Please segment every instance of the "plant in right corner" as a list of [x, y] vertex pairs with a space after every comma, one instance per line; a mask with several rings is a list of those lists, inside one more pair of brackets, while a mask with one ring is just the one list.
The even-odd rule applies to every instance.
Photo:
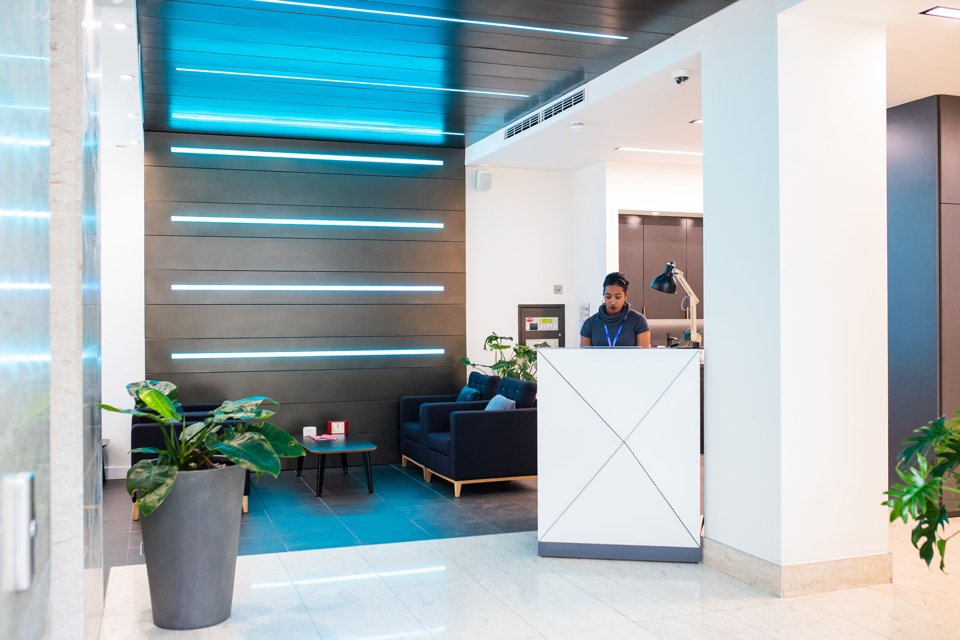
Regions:
[[955, 485], [960, 484], [960, 416], [949, 419], [942, 416], [915, 430], [912, 436], [904, 441], [905, 448], [899, 453], [896, 471], [903, 483], [894, 483], [886, 493], [888, 500], [884, 503], [891, 508], [890, 520], [902, 519], [905, 523], [911, 521], [915, 522], [911, 536], [914, 547], [918, 549], [920, 558], [930, 565], [936, 552], [940, 558], [940, 570], [945, 568], [944, 560], [947, 542], [960, 531], [947, 536], [942, 535], [950, 519], [942, 498], [945, 492], [960, 494]]

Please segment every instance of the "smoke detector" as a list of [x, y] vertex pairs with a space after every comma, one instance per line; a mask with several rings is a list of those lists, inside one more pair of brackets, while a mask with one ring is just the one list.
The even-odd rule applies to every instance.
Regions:
[[574, 121], [570, 123], [570, 128], [571, 132], [578, 134], [584, 130], [585, 126], [583, 122], [579, 121]]

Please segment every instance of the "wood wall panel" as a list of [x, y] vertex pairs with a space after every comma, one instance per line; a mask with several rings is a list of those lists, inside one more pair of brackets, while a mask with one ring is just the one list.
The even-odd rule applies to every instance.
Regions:
[[[456, 361], [465, 351], [464, 167], [462, 150], [311, 141], [148, 133], [145, 208], [147, 376], [177, 382], [184, 402], [211, 401], [255, 395], [269, 395], [283, 404], [276, 423], [296, 435], [305, 426], [336, 418], [351, 420], [351, 431], [379, 445], [374, 462], [398, 462], [397, 401], [401, 395], [454, 392], [464, 383], [465, 371]], [[443, 158], [444, 167], [400, 167], [253, 158], [218, 158], [169, 154], [172, 144], [216, 148], [274, 148], [310, 152]], [[169, 217], [176, 214], [221, 216], [426, 221], [443, 222], [443, 229], [389, 229], [175, 223]], [[172, 284], [357, 284], [442, 285], [443, 292], [200, 292], [171, 290]], [[443, 355], [366, 357], [172, 360], [170, 353], [440, 348], [443, 348]]]
[[465, 323], [463, 301], [451, 304], [394, 304], [386, 309], [366, 309], [354, 304], [296, 304], [296, 313], [284, 314], [284, 322], [277, 322], [276, 304], [192, 304], [188, 305], [152, 304], [146, 323], [146, 336], [148, 340], [183, 338], [250, 338], [311, 337], [404, 335], [465, 336]]

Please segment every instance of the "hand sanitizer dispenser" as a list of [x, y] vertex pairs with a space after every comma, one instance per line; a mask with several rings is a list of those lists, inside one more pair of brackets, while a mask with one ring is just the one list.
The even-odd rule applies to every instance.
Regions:
[[35, 474], [31, 472], [7, 473], [0, 478], [0, 575], [0, 588], [4, 591], [26, 591], [31, 587], [34, 571], [34, 543], [36, 536], [36, 519], [34, 503], [34, 488]]

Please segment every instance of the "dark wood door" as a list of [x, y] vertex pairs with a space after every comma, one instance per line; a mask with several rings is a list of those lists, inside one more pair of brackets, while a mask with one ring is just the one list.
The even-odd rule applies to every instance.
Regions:
[[679, 269], [686, 271], [687, 264], [686, 233], [682, 218], [671, 217], [646, 217], [644, 221], [644, 253], [643, 257], [644, 273], [642, 281], [645, 293], [644, 300], [644, 313], [648, 318], [659, 319], [681, 318], [685, 317], [680, 305], [684, 295], [681, 288], [674, 294], [666, 294], [649, 288], [651, 280], [663, 272], [666, 262], [674, 261]]

